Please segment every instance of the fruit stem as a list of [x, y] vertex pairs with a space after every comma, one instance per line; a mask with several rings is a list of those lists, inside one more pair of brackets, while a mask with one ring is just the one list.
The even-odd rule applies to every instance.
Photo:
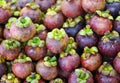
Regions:
[[39, 5], [38, 5], [34, 3], [30, 3], [26, 4], [26, 7], [28, 7], [35, 10], [35, 9], [39, 9]]
[[34, 47], [44, 47], [45, 45], [45, 41], [40, 39], [39, 37], [34, 37], [28, 41], [27, 45]]
[[86, 25], [86, 27], [84, 29], [80, 30], [79, 34], [83, 36], [89, 35], [88, 36], [94, 35], [93, 34], [93, 32], [91, 28], [90, 29], [90, 25]]
[[80, 16], [77, 17], [73, 19], [74, 18], [68, 18], [64, 24], [63, 23], [63, 28], [69, 28], [77, 26], [75, 25], [77, 24], [84, 19]]
[[18, 18], [16, 25], [17, 27], [22, 28], [27, 28], [29, 25], [30, 27], [30, 25], [32, 22], [30, 18], [28, 17], [22, 17]]
[[58, 29], [56, 28], [51, 31], [53, 32], [50, 32], [47, 34], [48, 38], [54, 38], [56, 40], [60, 40], [66, 35], [66, 31], [65, 33], [64, 29]]
[[44, 65], [50, 67], [58, 66], [57, 65], [57, 59], [54, 55], [53, 57], [46, 56], [44, 59]]
[[75, 72], [77, 76], [77, 82], [80, 83], [86, 83], [87, 79], [89, 78], [89, 74], [81, 69], [75, 69]]
[[3, 39], [2, 44], [4, 47], [5, 48], [9, 50], [9, 49], [13, 49], [19, 47], [21, 46], [19, 45], [21, 45], [19, 41], [15, 40], [4, 40]]
[[38, 33], [46, 29], [46, 27], [42, 24], [38, 25], [40, 24], [34, 24], [36, 25], [36, 29], [37, 33]]
[[98, 51], [97, 47], [94, 46], [90, 48], [89, 47], [85, 47], [84, 50], [84, 52], [81, 57], [84, 59], [85, 59], [89, 58], [92, 54], [98, 53]]
[[109, 11], [102, 11], [98, 10], [96, 11], [97, 15], [99, 15], [101, 17], [107, 18], [111, 20], [115, 19], [110, 15]]
[[17, 59], [14, 60], [15, 63], [19, 62], [17, 63], [19, 63], [32, 62], [32, 59], [24, 54], [22, 53], [20, 53]]
[[26, 79], [27, 82], [32, 83], [39, 82], [40, 78], [41, 79], [40, 75], [35, 73], [31, 73], [31, 75], [29, 75]]

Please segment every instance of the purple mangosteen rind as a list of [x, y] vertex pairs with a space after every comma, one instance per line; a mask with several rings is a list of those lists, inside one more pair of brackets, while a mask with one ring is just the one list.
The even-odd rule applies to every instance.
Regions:
[[65, 28], [69, 28], [74, 27], [81, 21], [83, 21], [83, 18], [80, 16], [79, 16], [75, 18], [68, 18], [66, 21], [66, 23], [65, 21], [62, 27]]
[[120, 16], [117, 16], [115, 20], [118, 21], [120, 21]]
[[54, 55], [53, 57], [46, 56], [45, 58], [44, 56], [44, 65], [48, 67], [52, 67], [57, 66], [57, 59]]
[[19, 17], [17, 21], [16, 26], [19, 28], [25, 28], [29, 27], [32, 22], [32, 20], [28, 17]]
[[36, 26], [36, 32], [38, 33], [44, 30], [46, 30], [46, 27], [42, 24], [38, 25], [40, 24], [35, 24]]
[[90, 76], [88, 73], [81, 69], [75, 69], [75, 72], [77, 76], [77, 82], [80, 83], [86, 83]]
[[67, 35], [65, 31], [63, 30], [65, 29], [58, 29], [56, 28], [51, 31], [53, 32], [48, 32], [47, 37], [53, 39], [57, 40], [61, 40], [63, 37]]
[[98, 51], [97, 47], [94, 46], [90, 48], [89, 47], [85, 47], [84, 50], [83, 55], [82, 53], [81, 58], [86, 59], [90, 57], [92, 55], [98, 53]]
[[120, 0], [106, 0], [107, 4], [108, 3], [120, 2]]
[[118, 32], [113, 30], [112, 32], [109, 32], [104, 35], [101, 39], [104, 43], [109, 42], [110, 42], [111, 39], [115, 39], [119, 38], [119, 33]]
[[4, 75], [1, 77], [1, 81], [4, 82], [9, 83], [7, 82], [12, 83], [20, 83], [19, 79], [15, 77], [15, 75], [11, 73], [6, 74], [8, 75]]
[[29, 40], [27, 44], [28, 46], [37, 47], [44, 47], [45, 45], [45, 41], [40, 39], [39, 37], [33, 37], [33, 38]]
[[98, 72], [106, 76], [117, 76], [117, 72], [116, 71], [112, 66], [112, 65], [106, 62], [103, 62], [103, 65], [100, 66], [98, 70]]
[[24, 54], [22, 53], [20, 53], [17, 59], [14, 60], [14, 63], [21, 63], [32, 62], [32, 59]]
[[38, 5], [34, 3], [28, 3], [27, 2], [26, 7], [36, 10], [37, 9], [39, 9], [39, 5]]
[[41, 78], [41, 76], [40, 75], [35, 73], [31, 73], [31, 75], [29, 75], [26, 79], [27, 82], [32, 83], [39, 83], [39, 81]]
[[94, 33], [90, 27], [90, 25], [86, 25], [86, 27], [84, 29], [80, 30], [78, 34], [82, 36], [86, 36], [86, 35], [90, 36], [94, 34]]
[[16, 21], [18, 19], [14, 17], [10, 17], [12, 18], [9, 18], [8, 22], [5, 26], [5, 28], [10, 29], [12, 23]]
[[113, 15], [110, 15], [109, 11], [103, 11], [97, 10], [96, 13], [98, 16], [112, 20], [113, 20], [115, 19], [111, 16]]
[[10, 49], [14, 49], [20, 47], [21, 45], [19, 41], [11, 39], [12, 40], [3, 40], [1, 44], [5, 49], [9, 50]]

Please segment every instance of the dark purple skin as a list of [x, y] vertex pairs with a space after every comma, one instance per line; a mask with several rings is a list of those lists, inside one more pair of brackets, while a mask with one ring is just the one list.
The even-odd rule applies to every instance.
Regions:
[[10, 10], [6, 9], [0, 8], [0, 24], [5, 24], [11, 16]]
[[25, 7], [26, 4], [32, 2], [34, 2], [34, 0], [17, 0], [17, 6], [21, 8]]
[[35, 23], [40, 23], [42, 17], [41, 12], [42, 11], [38, 8], [39, 9], [33, 9], [27, 6], [23, 8], [22, 9], [20, 12], [20, 16], [26, 17], [27, 15], [30, 19], [31, 17], [31, 20]]
[[96, 83], [120, 83], [120, 81], [119, 77], [107, 76], [106, 76], [102, 74], [97, 72], [95, 77], [96, 79]]
[[0, 79], [2, 76], [3, 75], [6, 73], [7, 69], [6, 63], [2, 62], [4, 63], [0, 63]]
[[47, 35], [48, 31], [46, 30], [44, 30], [40, 32], [36, 35], [42, 40], [46, 40]]
[[45, 56], [47, 51], [46, 46], [42, 47], [34, 47], [26, 45], [25, 47], [25, 51], [28, 56], [32, 58], [31, 59], [36, 61], [39, 60]]
[[5, 27], [3, 34], [4, 38], [6, 39], [10, 39], [11, 37], [10, 30], [6, 28]]
[[105, 0], [82, 0], [82, 7], [86, 12], [91, 13], [96, 12], [96, 10], [103, 10], [105, 6], [106, 3]]
[[95, 46], [97, 44], [98, 40], [97, 36], [98, 35], [94, 34], [90, 36], [86, 35], [87, 36], [83, 36], [79, 34], [77, 34], [76, 37], [76, 41], [79, 47], [83, 49], [85, 49], [83, 48], [87, 46], [90, 47]]
[[4, 48], [1, 44], [0, 46], [0, 54], [4, 56], [3, 57], [7, 60], [14, 60], [18, 55], [21, 49], [20, 47], [17, 47], [13, 49], [8, 49]]
[[76, 37], [77, 33], [85, 26], [85, 23], [82, 21], [81, 21], [74, 27], [66, 28], [64, 29], [65, 31], [68, 35], [68, 36], [72, 37]]
[[100, 53], [105, 56], [110, 57], [115, 57], [120, 50], [120, 38], [115, 38], [117, 39], [110, 40], [109, 42], [105, 42], [105, 43], [101, 40], [100, 42], [99, 40], [98, 46]]
[[115, 2], [111, 3], [107, 3], [106, 6], [106, 10], [110, 11], [110, 13], [115, 19], [118, 15], [120, 10], [120, 2]]
[[68, 55], [61, 58], [60, 56], [59, 60], [59, 64], [60, 68], [64, 71], [71, 72], [72, 71], [80, 65], [80, 58], [78, 54], [68, 54]]
[[58, 74], [58, 70], [57, 66], [52, 67], [48, 67], [44, 65], [44, 62], [41, 58], [40, 62], [39, 60], [36, 66], [36, 72], [41, 75], [42, 78], [46, 80], [51, 80], [55, 78]]
[[83, 12], [81, 0], [63, 0], [61, 4], [63, 6], [61, 7], [62, 9], [63, 14], [67, 17], [69, 17], [73, 18], [78, 16], [82, 14]]
[[41, 10], [45, 12], [46, 12], [48, 8], [49, 8], [53, 5], [55, 4], [56, 0], [35, 0], [35, 3], [39, 5]]
[[12, 66], [12, 72], [18, 77], [22, 79], [24, 79], [31, 74], [32, 71], [33, 73], [34, 67], [34, 66], [32, 62], [28, 62], [22, 63], [16, 62], [18, 63], [13, 63]]
[[120, 33], [120, 20], [118, 21], [119, 20], [115, 20], [114, 23], [114, 28], [116, 31]]
[[117, 56], [116, 56], [113, 62], [113, 65], [115, 69], [119, 74], [120, 72], [120, 59], [119, 55]]
[[[68, 83], [78, 83], [77, 80], [77, 76], [75, 71], [73, 71], [69, 77], [68, 79]], [[88, 78], [86, 83], [94, 83], [93, 77], [90, 71], [89, 71], [84, 68], [81, 69], [90, 75], [89, 78]]]
[[102, 62], [102, 58], [100, 54], [98, 53], [94, 53], [96, 54], [91, 54], [89, 58], [85, 59], [81, 57], [81, 61], [82, 67], [83, 67], [91, 71], [93, 71], [97, 69], [101, 64]]
[[64, 22], [64, 18], [63, 14], [59, 12], [60, 13], [58, 13], [54, 15], [48, 15], [46, 14], [44, 18], [44, 24], [47, 28], [51, 30], [55, 28], [61, 28], [61, 26], [62, 26]]
[[[46, 45], [49, 50], [54, 53], [61, 53], [66, 47], [68, 43], [68, 36], [66, 34], [61, 40], [57, 40], [50, 38], [47, 37], [46, 40]], [[52, 42], [52, 43], [51, 44], [51, 42]], [[63, 42], [64, 42], [64, 43], [63, 44]]]

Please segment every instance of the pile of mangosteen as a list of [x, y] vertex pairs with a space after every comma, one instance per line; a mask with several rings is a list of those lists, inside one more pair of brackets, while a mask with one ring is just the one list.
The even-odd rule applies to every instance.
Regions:
[[0, 0], [0, 83], [120, 83], [120, 0]]

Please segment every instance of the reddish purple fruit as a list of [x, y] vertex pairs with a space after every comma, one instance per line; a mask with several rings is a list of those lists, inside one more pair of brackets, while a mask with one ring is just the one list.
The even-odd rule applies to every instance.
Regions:
[[85, 46], [84, 51], [81, 57], [81, 61], [82, 67], [83, 67], [91, 71], [93, 71], [97, 69], [101, 64], [102, 62], [102, 58], [100, 54], [99, 55], [97, 47], [94, 47], [94, 46], [90, 48], [86, 47]]
[[55, 4], [56, 0], [35, 0], [35, 3], [39, 5], [41, 10], [44, 12], [46, 12], [48, 8], [49, 8], [53, 5]]
[[91, 30], [89, 25], [86, 26], [86, 27], [80, 30], [76, 36], [76, 41], [78, 45], [80, 48], [85, 49], [83, 48], [87, 46], [90, 47], [95, 46], [96, 45], [98, 41], [98, 37], [97, 36], [92, 30], [92, 28]]
[[90, 20], [90, 25], [93, 30], [94, 31], [99, 35], [103, 35], [111, 30], [112, 30], [113, 25], [112, 24], [113, 17], [106, 11], [105, 12], [97, 11], [96, 10], [97, 14], [93, 16]]
[[63, 14], [67, 17], [69, 17], [73, 18], [78, 16], [82, 14], [83, 12], [81, 0], [63, 0], [61, 4], [61, 6]]
[[103, 10], [105, 8], [105, 4], [106, 4], [105, 0], [82, 0], [82, 7], [86, 12], [91, 13], [96, 12], [96, 10]]
[[72, 72], [68, 79], [68, 83], [80, 83], [78, 82], [85, 83], [94, 83], [93, 76], [90, 71], [89, 71], [84, 68], [77, 68], [79, 69], [74, 69], [76, 70]]
[[39, 5], [38, 5], [34, 3], [30, 3], [26, 4], [26, 5], [20, 12], [20, 16], [26, 17], [26, 16], [30, 18], [31, 18], [32, 21], [36, 23], [40, 23], [41, 19], [42, 19], [41, 10], [39, 9]]
[[28, 76], [24, 82], [25, 83], [45, 83], [45, 81], [41, 78], [39, 74], [34, 73], [30, 73], [32, 74]]
[[16, 58], [12, 64], [12, 71], [14, 74], [15, 75], [19, 78], [24, 79], [31, 74], [32, 71], [33, 73], [34, 67], [34, 66], [32, 62], [31, 58], [30, 58], [23, 54], [20, 54], [17, 59]]
[[19, 46], [21, 46], [20, 42], [12, 39], [8, 40], [3, 40], [0, 46], [0, 54], [7, 60], [14, 60], [18, 55], [21, 49], [21, 47]]
[[36, 72], [41, 75], [42, 78], [46, 80], [51, 80], [55, 78], [58, 74], [57, 61], [56, 57], [54, 56], [52, 57], [46, 56], [43, 61], [42, 59], [37, 63], [36, 68]]
[[[46, 41], [46, 45], [49, 50], [54, 53], [61, 53], [66, 47], [68, 43], [68, 37], [64, 30], [65, 29], [59, 29], [61, 30], [57, 29], [53, 29], [51, 33], [50, 31], [47, 35]], [[52, 43], [51, 44], [51, 42], [52, 42]]]
[[64, 22], [64, 17], [62, 13], [58, 11], [53, 8], [49, 8], [51, 9], [48, 9], [46, 14], [45, 15], [44, 20], [44, 24], [47, 28], [51, 30], [55, 28], [61, 28]]
[[45, 44], [45, 41], [40, 39], [38, 38], [40, 37], [33, 37], [32, 39], [28, 41], [27, 45], [25, 47], [25, 51], [28, 56], [33, 60], [39, 60], [45, 56], [47, 51]]
[[12, 38], [18, 40], [22, 42], [28, 41], [30, 39], [36, 34], [36, 30], [35, 26], [32, 21], [29, 17], [19, 17], [18, 20], [17, 20], [14, 22], [12, 24], [10, 28], [10, 33]]
[[119, 74], [120, 72], [120, 51], [115, 58], [113, 62], [113, 65], [115, 69]]
[[119, 33], [115, 31], [113, 31], [103, 36], [100, 40], [98, 44], [98, 47], [100, 52], [103, 56], [110, 57], [115, 57], [120, 50], [120, 40]]
[[103, 66], [102, 64], [98, 70], [98, 73], [97, 71], [95, 78], [96, 76], [96, 83], [119, 83], [120, 81], [119, 77], [117, 73], [114, 69], [109, 63], [105, 62], [104, 61]]

